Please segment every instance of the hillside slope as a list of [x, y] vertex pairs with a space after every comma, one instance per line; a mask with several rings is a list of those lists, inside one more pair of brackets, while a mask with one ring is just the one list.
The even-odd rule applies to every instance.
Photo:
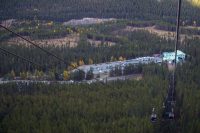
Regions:
[[[31, 19], [36, 18], [40, 19], [51, 20], [64, 21], [76, 18], [90, 17], [109, 18], [118, 18], [139, 19], [143, 20], [150, 19], [163, 19], [169, 21], [175, 21], [177, 2], [173, 0], [122, 0], [100, 0], [102, 1], [96, 0], [55, 0], [13, 0], [1, 0], [0, 9], [0, 19], [16, 18], [19, 19]], [[200, 11], [197, 7], [193, 7], [189, 2], [185, 0], [183, 3], [182, 18], [188, 21], [193, 22], [194, 20], [198, 22], [200, 19]]]

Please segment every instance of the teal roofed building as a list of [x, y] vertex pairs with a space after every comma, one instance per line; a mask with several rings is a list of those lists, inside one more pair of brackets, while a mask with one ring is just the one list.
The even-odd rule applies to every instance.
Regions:
[[[163, 61], [172, 62], [175, 58], [175, 52], [163, 52]], [[177, 62], [184, 61], [186, 57], [186, 54], [179, 50], [177, 50], [177, 56], [176, 60]]]

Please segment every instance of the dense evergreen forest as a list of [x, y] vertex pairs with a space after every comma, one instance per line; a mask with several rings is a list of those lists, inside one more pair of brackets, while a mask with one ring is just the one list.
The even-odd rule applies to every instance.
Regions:
[[[41, 84], [29, 84], [29, 87], [25, 84], [8, 84], [0, 85], [0, 132], [4, 133], [9, 132], [21, 133], [34, 132], [40, 133], [41, 132], [81, 132], [101, 133], [103, 132], [128, 133], [126, 132], [135, 133], [167, 133], [172, 132], [191, 133], [199, 133], [200, 129], [200, 115], [199, 88], [200, 84], [199, 80], [200, 71], [198, 63], [200, 59], [198, 50], [195, 58], [193, 58], [186, 63], [182, 65], [178, 66], [177, 73], [176, 114], [176, 119], [173, 121], [168, 121], [164, 122], [161, 117], [162, 113], [162, 103], [166, 94], [168, 85], [168, 77], [169, 73], [165, 65], [148, 65], [143, 70], [144, 78], [140, 81], [135, 81], [115, 82], [106, 84], [96, 83], [90, 85], [84, 84], [65, 85], [53, 84], [49, 85]], [[151, 124], [150, 117], [152, 107], [156, 107], [156, 111], [159, 115], [159, 119], [157, 123]], [[197, 44], [190, 43], [191, 46]], [[195, 53], [190, 55], [194, 57]]]
[[[162, 103], [167, 92], [169, 72], [163, 63], [161, 66], [152, 64], [143, 67], [142, 71], [143, 75], [143, 79], [139, 81], [135, 81], [115, 82], [106, 84], [96, 83], [90, 85], [84, 84], [65, 85], [53, 84], [49, 85], [41, 84], [29, 84], [29, 87], [25, 84], [8, 84], [0, 85], [0, 132], [18, 132], [22, 133], [31, 132], [121, 132], [135, 132], [133, 133], [149, 132], [168, 133], [166, 132], [197, 133], [200, 131], [200, 107], [199, 103], [200, 69], [200, 43], [199, 39], [194, 38], [185, 40], [179, 45], [179, 49], [188, 54], [187, 62], [178, 65], [177, 72], [176, 115], [175, 121], [169, 122], [163, 122], [161, 118], [162, 112]], [[148, 33], [143, 31], [126, 33], [118, 45], [111, 47], [93, 47], [87, 44], [84, 40], [87, 36], [83, 36], [82, 40], [77, 48], [69, 48], [49, 47], [48, 49], [69, 61], [83, 59], [87, 63], [87, 59], [91, 58], [96, 62], [109, 61], [112, 56], [117, 57], [122, 55], [127, 58], [132, 58], [139, 56], [173, 50], [173, 41], [167, 40]], [[5, 45], [1, 44], [1, 46], [23, 56], [25, 56], [44, 65], [59, 66], [58, 71], [62, 66], [57, 61], [32, 47], [25, 47], [14, 45]], [[22, 63], [21, 60], [16, 59], [9, 55], [1, 54], [1, 72], [8, 72], [11, 70], [19, 71], [24, 70], [30, 71], [31, 70], [26, 63]], [[156, 107], [156, 112], [158, 112], [159, 118], [158, 122], [153, 125], [150, 121], [150, 116], [152, 107]]]
[[[138, 133], [200, 133], [200, 39], [192, 35], [200, 35], [200, 30], [195, 26], [200, 26], [200, 9], [192, 6], [189, 2], [184, 0], [181, 18], [181, 33], [186, 34], [184, 39], [179, 39], [181, 40], [178, 48], [187, 54], [186, 61], [177, 65], [176, 78], [176, 97], [175, 120], [171, 121], [163, 121], [162, 117], [162, 105], [167, 93], [170, 73], [165, 62], [160, 65], [155, 64], [143, 65], [136, 67], [129, 66], [125, 74], [129, 74], [130, 72], [142, 74], [142, 79], [137, 81], [133, 80], [119, 81], [104, 83], [98, 82], [90, 84], [79, 83], [69, 84], [59, 84], [55, 81], [50, 84], [34, 83], [14, 83], [0, 84], [0, 133], [58, 133], [56, 132], [65, 133]], [[0, 20], [10, 19], [13, 18], [20, 22], [13, 25], [10, 28], [21, 35], [34, 39], [44, 39], [61, 38], [71, 34], [78, 34], [80, 38], [77, 47], [70, 47], [67, 45], [57, 46], [53, 45], [41, 46], [45, 49], [55, 54], [68, 63], [64, 64], [34, 47], [30, 45], [22, 45], [8, 44], [7, 41], [15, 36], [1, 29], [0, 32], [0, 47], [31, 60], [41, 65], [43, 67], [38, 67], [23, 61], [10, 55], [0, 51], [0, 77], [19, 76], [26, 79], [24, 75], [31, 74], [41, 75], [50, 74], [55, 80], [55, 73], [64, 74], [76, 67], [85, 64], [91, 64], [121, 60], [122, 59], [131, 59], [142, 56], [146, 56], [174, 50], [174, 40], [166, 37], [157, 36], [146, 31], [139, 30], [129, 31], [125, 31], [127, 26], [134, 27], [141, 27], [154, 26], [157, 30], [175, 31], [177, 1], [171, 0], [0, 0]], [[62, 22], [72, 19], [79, 19], [85, 17], [112, 18], [125, 19], [96, 25], [74, 26], [64, 26]], [[158, 118], [157, 123], [151, 123], [150, 118], [153, 106], [155, 107]], [[97, 41], [103, 41], [101, 45], [97, 47], [88, 42], [89, 39]], [[112, 42], [116, 45], [109, 46], [104, 44], [104, 42]], [[191, 30], [183, 27], [193, 26]], [[117, 70], [117, 77], [122, 72]], [[90, 72], [86, 78], [91, 79]], [[110, 76], [116, 76], [115, 73]]]
[[[112, 0], [19, 0], [1, 0], [0, 9], [0, 15], [1, 13], [0, 20], [13, 18], [18, 19], [32, 19], [37, 18], [43, 20], [66, 21], [72, 19], [76, 19], [85, 17], [114, 18], [134, 19], [145, 20], [163, 20], [171, 22], [175, 22], [176, 15], [177, 1], [171, 0]], [[199, 25], [200, 23], [200, 11], [197, 7], [193, 7], [187, 0], [183, 1], [182, 20], [187, 21], [185, 22], [191, 23], [196, 20]]]

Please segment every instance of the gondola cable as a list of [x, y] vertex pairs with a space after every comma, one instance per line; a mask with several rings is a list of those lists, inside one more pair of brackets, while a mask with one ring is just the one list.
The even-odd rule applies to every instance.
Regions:
[[42, 67], [41, 65], [30, 60], [21, 56], [9, 51], [5, 49], [0, 47], [0, 50], [3, 51], [3, 52], [11, 55], [21, 59], [34, 65], [39, 67], [43, 69], [43, 65]]
[[[63, 63], [67, 66], [68, 64], [69, 63], [65, 62], [65, 60], [48, 51], [49, 50], [45, 50], [45, 49], [41, 47], [37, 44], [33, 42], [28, 39], [27, 39], [19, 34], [8, 28], [0, 24], [0, 28], [1, 27], [6, 30], [13, 34], [14, 34], [24, 40], [38, 48], [49, 55], [53, 56], [54, 57], [58, 60]], [[24, 59], [29, 62], [31, 63], [33, 61], [29, 61], [23, 57], [20, 56], [8, 51], [4, 49], [0, 49], [5, 52], [6, 52], [15, 56], [15, 55], [20, 58], [24, 60]], [[75, 67], [71, 65], [73, 69], [75, 69], [79, 71], [83, 71], [81, 69], [77, 68], [75, 68]], [[36, 64], [38, 63], [33, 63]]]
[[[163, 105], [164, 112], [163, 113], [163, 118], [166, 119], [174, 119], [175, 115], [174, 114], [175, 98], [176, 81], [176, 77], [177, 61], [177, 50], [179, 41], [179, 37], [180, 21], [181, 9], [181, 5], [182, 1], [180, 0], [178, 2], [177, 16], [176, 33], [175, 51], [174, 68], [174, 70], [172, 76], [169, 77], [169, 85], [168, 92], [167, 96]], [[157, 118], [157, 116], [155, 112], [155, 108], [153, 108], [151, 118], [151, 120], [153, 123], [156, 122]]]
[[12, 33], [13, 34], [14, 34], [24, 40], [38, 48], [49, 55], [53, 56], [54, 57], [58, 60], [62, 62], [67, 65], [69, 63], [65, 62], [65, 60], [48, 51], [49, 50], [46, 50], [33, 42], [25, 38], [19, 34], [4, 26], [0, 24], [0, 28], [1, 27], [6, 30]]

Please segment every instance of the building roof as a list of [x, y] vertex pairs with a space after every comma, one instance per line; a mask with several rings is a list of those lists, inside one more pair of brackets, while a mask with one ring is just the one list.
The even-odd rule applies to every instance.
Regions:
[[186, 54], [179, 50], [177, 50], [177, 55], [182, 55], [180, 54], [185, 55], [186, 55]]
[[87, 65], [80, 66], [78, 69], [80, 69], [84, 71], [84, 72], [88, 72], [91, 68], [93, 71], [93, 73], [100, 73], [111, 72], [109, 71], [116, 68], [114, 67], [120, 67], [122, 68], [131, 64], [133, 65], [142, 64], [146, 64], [154, 62], [155, 63], [160, 63], [162, 62], [162, 58], [158, 57], [152, 57], [146, 56], [148, 57], [142, 57], [134, 59], [127, 60], [123, 61], [119, 61], [104, 63], [97, 64]]
[[[175, 52], [163, 52], [163, 60], [166, 61], [173, 61], [175, 58]], [[184, 60], [186, 55], [186, 54], [179, 50], [177, 50], [177, 56], [176, 61], [179, 62], [179, 58]]]
[[[164, 55], [174, 54], [175, 56], [175, 52], [163, 52], [163, 56]], [[177, 55], [186, 55], [186, 54], [179, 50], [177, 50]]]

